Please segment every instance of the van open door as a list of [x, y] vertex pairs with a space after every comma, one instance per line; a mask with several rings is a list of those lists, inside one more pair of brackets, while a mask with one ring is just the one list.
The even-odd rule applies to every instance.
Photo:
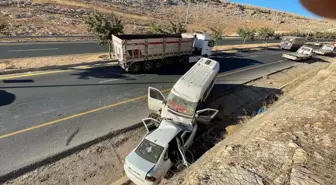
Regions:
[[160, 123], [160, 122], [152, 118], [145, 118], [143, 119], [142, 120], [142, 121], [146, 129], [147, 134], [151, 133], [153, 131], [159, 127]]
[[195, 120], [197, 122], [206, 124], [210, 123], [213, 118], [217, 115], [218, 111], [219, 110], [208, 108], [202, 110], [196, 111]]
[[150, 111], [156, 113], [156, 114], [160, 114], [162, 109], [164, 106], [165, 97], [163, 95], [160, 91], [160, 90], [150, 87], [149, 86], [148, 93], [148, 107]]

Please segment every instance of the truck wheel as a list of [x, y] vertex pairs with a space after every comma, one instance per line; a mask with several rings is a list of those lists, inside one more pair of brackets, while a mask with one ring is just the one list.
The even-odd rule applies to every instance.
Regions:
[[161, 69], [163, 66], [163, 61], [161, 60], [159, 60], [155, 62], [155, 68], [157, 69]]
[[140, 63], [133, 63], [131, 66], [131, 72], [134, 73], [139, 73], [141, 69], [141, 67]]
[[148, 61], [144, 63], [143, 66], [144, 70], [148, 72], [152, 70], [153, 68], [153, 63], [149, 61]]

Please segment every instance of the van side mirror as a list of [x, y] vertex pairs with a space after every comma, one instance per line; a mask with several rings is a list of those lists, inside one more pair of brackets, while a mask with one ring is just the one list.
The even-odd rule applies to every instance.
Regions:
[[196, 122], [205, 123], [205, 124], [210, 123], [213, 118], [217, 115], [218, 111], [219, 110], [215, 109], [208, 108], [206, 109], [200, 110], [196, 112], [195, 119]]

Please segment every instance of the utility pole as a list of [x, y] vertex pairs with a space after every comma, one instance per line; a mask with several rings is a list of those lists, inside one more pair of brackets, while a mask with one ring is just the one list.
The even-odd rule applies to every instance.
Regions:
[[190, 0], [188, 0], [187, 9], [186, 14], [185, 25], [187, 28], [188, 21], [188, 17], [190, 5]]

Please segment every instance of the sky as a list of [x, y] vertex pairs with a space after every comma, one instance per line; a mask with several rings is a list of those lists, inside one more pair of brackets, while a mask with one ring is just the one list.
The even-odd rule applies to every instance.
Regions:
[[280, 10], [282, 11], [289, 12], [304, 16], [312, 18], [318, 18], [318, 16], [310, 12], [303, 7], [299, 1], [300, 0], [228, 0], [231, 2], [241, 3], [244, 4], [248, 4], [256, 6], [268, 8], [276, 10]]

